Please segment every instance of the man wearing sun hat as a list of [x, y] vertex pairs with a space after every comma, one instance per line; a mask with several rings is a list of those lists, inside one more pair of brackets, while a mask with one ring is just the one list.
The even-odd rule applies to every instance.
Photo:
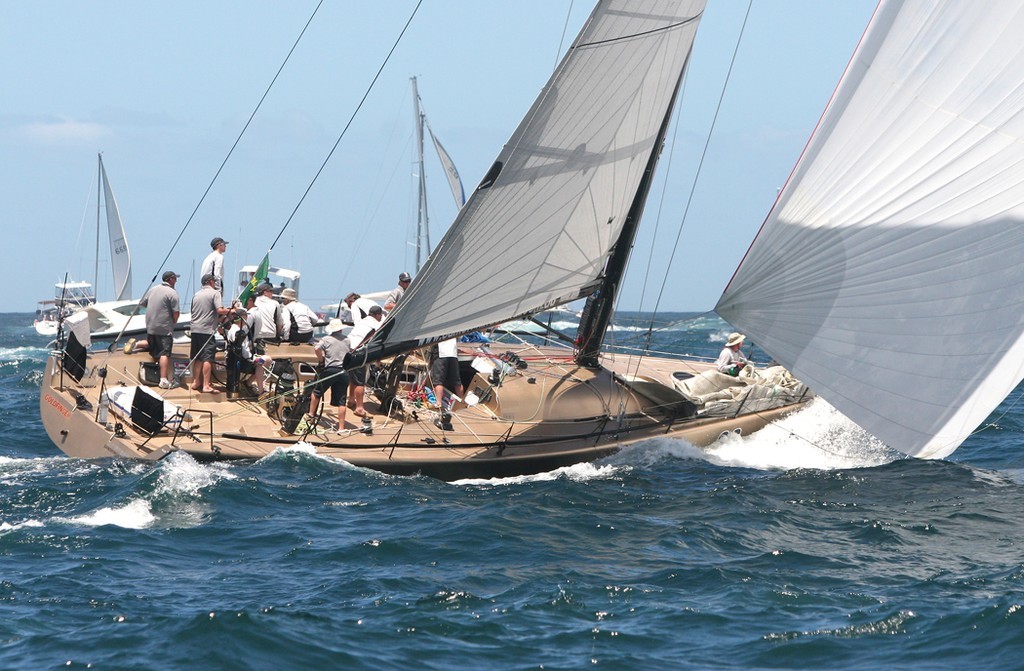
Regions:
[[200, 272], [201, 277], [207, 274], [213, 274], [217, 281], [216, 289], [223, 295], [224, 284], [223, 280], [224, 276], [224, 254], [228, 242], [219, 236], [213, 238], [210, 243], [212, 250], [208, 256], [203, 261]]
[[746, 337], [738, 332], [734, 332], [729, 335], [726, 343], [717, 360], [716, 365], [718, 371], [733, 376], [738, 376], [740, 372], [749, 362], [747, 358], [741, 351], [741, 347]]
[[344, 325], [340, 319], [335, 318], [330, 321], [325, 328], [326, 335], [317, 342], [314, 349], [322, 368], [318, 372], [318, 376], [310, 398], [310, 403], [307, 419], [307, 427], [315, 424], [321, 401], [327, 390], [331, 390], [330, 404], [335, 408], [337, 415], [337, 432], [344, 431], [347, 403], [347, 394], [349, 383], [349, 376], [344, 367], [344, 361], [351, 349], [348, 339], [343, 334]]
[[281, 295], [286, 329], [281, 337], [292, 343], [302, 343], [311, 342], [315, 327], [320, 321], [320, 317], [313, 310], [303, 303], [299, 302], [297, 293], [294, 289], [289, 287], [282, 290]]

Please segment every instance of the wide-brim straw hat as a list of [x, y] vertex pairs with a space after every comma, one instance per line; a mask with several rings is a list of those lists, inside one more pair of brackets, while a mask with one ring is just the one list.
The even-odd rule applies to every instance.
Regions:
[[745, 340], [745, 336], [742, 333], [734, 332], [729, 335], [726, 345], [728, 347], [732, 347], [736, 345], [740, 344]]
[[343, 323], [340, 319], [332, 318], [325, 328], [325, 332], [329, 335], [341, 330], [345, 327]]

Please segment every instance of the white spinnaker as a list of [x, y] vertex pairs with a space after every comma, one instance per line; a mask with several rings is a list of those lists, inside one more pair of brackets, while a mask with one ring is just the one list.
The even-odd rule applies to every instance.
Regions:
[[715, 309], [843, 413], [895, 449], [914, 456], [940, 458], [952, 453], [1024, 377], [1024, 75], [1024, 5], [1007, 0], [979, 3], [944, 0], [924, 2], [882, 2], [794, 172]]
[[474, 191], [391, 317], [395, 324], [387, 340], [392, 343], [431, 339], [513, 319], [538, 309], [568, 302], [593, 291], [632, 202], [689, 55], [704, 0], [613, 0], [600, 2], [540, 96], [496, 159], [503, 167], [491, 185]]

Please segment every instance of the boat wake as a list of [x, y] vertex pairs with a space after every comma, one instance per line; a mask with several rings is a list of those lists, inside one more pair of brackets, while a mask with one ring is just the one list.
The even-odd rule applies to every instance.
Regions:
[[578, 482], [613, 479], [620, 477], [631, 466], [622, 464], [603, 462], [595, 463], [580, 463], [546, 472], [530, 475], [485, 479], [466, 479], [453, 481], [448, 484], [458, 486], [510, 486], [563, 479]]
[[727, 434], [706, 448], [699, 448], [685, 441], [665, 438], [644, 443], [624, 453], [636, 465], [649, 464], [666, 456], [703, 461], [720, 466], [774, 470], [808, 469], [833, 470], [882, 466], [905, 457], [885, 445], [863, 430], [819, 397], [802, 410], [777, 421], [749, 436]]

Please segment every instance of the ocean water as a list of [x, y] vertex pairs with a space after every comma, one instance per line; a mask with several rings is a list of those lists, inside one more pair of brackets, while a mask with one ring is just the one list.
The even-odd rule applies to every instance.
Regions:
[[[0, 315], [0, 669], [1024, 669], [1024, 413], [1019, 390], [993, 415], [992, 425], [971, 438], [947, 461], [906, 460], [879, 444], [822, 403], [750, 437], [729, 439], [704, 452], [677, 440], [652, 440], [599, 462], [530, 477], [448, 483], [425, 478], [387, 476], [316, 456], [299, 444], [252, 463], [200, 464], [178, 453], [157, 464], [67, 459], [49, 442], [38, 419], [38, 388], [46, 355], [45, 342], [30, 327], [31, 315]], [[650, 336], [654, 348], [714, 356], [730, 329], [716, 318], [678, 316]], [[645, 337], [644, 327], [622, 322], [614, 337], [622, 346]]]

